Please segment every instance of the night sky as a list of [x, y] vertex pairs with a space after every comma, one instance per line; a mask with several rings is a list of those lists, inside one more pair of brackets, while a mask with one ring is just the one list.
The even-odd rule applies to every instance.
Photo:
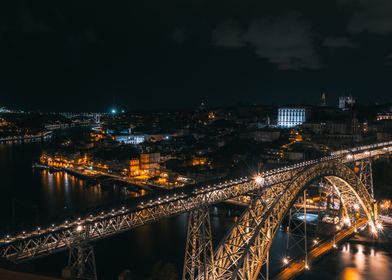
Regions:
[[241, 103], [317, 103], [322, 90], [327, 93], [327, 100], [330, 105], [336, 105], [338, 95], [351, 94], [362, 103], [392, 101], [392, 0], [284, 1], [183, 0], [79, 1], [15, 1], [1, 1], [0, 8], [0, 106], [55, 111], [105, 111], [114, 105], [125, 110], [196, 107], [202, 101], [212, 105], [231, 105]]

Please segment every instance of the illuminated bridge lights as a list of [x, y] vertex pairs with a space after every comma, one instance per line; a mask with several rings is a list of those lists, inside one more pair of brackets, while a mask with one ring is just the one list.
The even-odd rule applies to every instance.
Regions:
[[345, 217], [344, 219], [343, 217], [343, 223], [347, 226], [351, 226], [351, 222], [349, 217]]
[[259, 185], [261, 185], [264, 181], [263, 177], [261, 175], [257, 175], [254, 180], [255, 180], [255, 182]]
[[377, 228], [373, 225], [371, 225], [370, 228], [371, 233], [374, 235], [376, 235], [378, 233]]
[[79, 232], [83, 231], [83, 229], [84, 229], [82, 225], [78, 225], [76, 228], [76, 231]]
[[[94, 240], [108, 237], [124, 231], [165, 217], [195, 210], [202, 206], [210, 206], [232, 198], [243, 196], [258, 190], [270, 191], [274, 196], [266, 196], [264, 201], [271, 208], [275, 196], [282, 196], [288, 199], [287, 187], [278, 187], [291, 181], [296, 176], [317, 170], [332, 167], [333, 172], [341, 172], [333, 167], [367, 158], [379, 156], [391, 152], [392, 142], [386, 142], [333, 152], [328, 156], [280, 167], [262, 172], [255, 177], [244, 177], [228, 180], [224, 180], [216, 184], [185, 188], [183, 192], [173, 193], [164, 197], [156, 197], [148, 201], [141, 201], [136, 207], [112, 211], [107, 214], [102, 212], [72, 221], [67, 221], [63, 224], [55, 227], [55, 225], [28, 233], [24, 232], [13, 237], [7, 235], [6, 239], [0, 239], [0, 256], [12, 260], [27, 260], [50, 253], [54, 253], [68, 246], [78, 231], [78, 222], [82, 227], [82, 231], [86, 229], [91, 233], [89, 239]], [[364, 208], [370, 208], [362, 203], [348, 205], [349, 209], [353, 208], [359, 212], [360, 205]], [[382, 225], [376, 224], [369, 229], [382, 230]], [[323, 176], [329, 176], [328, 174], [319, 173]], [[284, 201], [277, 201], [283, 205]], [[279, 223], [274, 220], [270, 220], [274, 222]]]
[[347, 160], [351, 160], [355, 157], [351, 154], [348, 154], [346, 157]]
[[382, 231], [384, 228], [383, 224], [379, 221], [376, 221], [376, 228], [378, 231]]

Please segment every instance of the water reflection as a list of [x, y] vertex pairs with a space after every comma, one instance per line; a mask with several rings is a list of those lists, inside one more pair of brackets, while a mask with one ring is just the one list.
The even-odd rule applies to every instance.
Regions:
[[46, 203], [45, 207], [47, 212], [54, 213], [73, 212], [79, 210], [88, 209], [97, 205], [101, 205], [116, 200], [125, 200], [127, 197], [121, 188], [114, 187], [103, 190], [98, 184], [92, 185], [87, 184], [85, 180], [79, 179], [72, 175], [62, 172], [51, 172], [47, 170], [36, 170], [35, 173], [41, 177], [41, 193], [43, 197], [43, 202]]
[[315, 265], [312, 270], [299, 277], [299, 279], [313, 279], [317, 277], [318, 280], [329, 279], [344, 279], [342, 280], [369, 279], [377, 280], [392, 279], [392, 260], [391, 253], [392, 253], [390, 245], [385, 247], [381, 246], [375, 247], [371, 244], [358, 244], [348, 242], [344, 244], [337, 250], [326, 256]]

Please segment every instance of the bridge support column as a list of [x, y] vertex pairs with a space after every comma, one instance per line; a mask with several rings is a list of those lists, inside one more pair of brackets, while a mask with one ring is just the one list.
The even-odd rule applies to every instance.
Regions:
[[360, 166], [359, 175], [361, 181], [366, 187], [369, 193], [374, 200], [373, 176], [372, 175], [372, 164], [371, 159], [365, 159], [360, 162]]
[[[307, 190], [304, 190], [303, 195], [298, 197], [297, 202], [289, 209], [288, 214], [288, 224], [286, 230], [287, 234], [285, 255], [283, 259], [283, 265], [288, 265], [291, 260], [300, 257], [304, 257], [305, 263], [305, 267], [308, 268], [308, 250], [307, 221]], [[303, 220], [298, 219], [298, 215], [303, 215]]]
[[213, 249], [210, 218], [208, 207], [195, 210], [189, 214], [188, 227], [183, 273], [182, 280], [200, 280], [213, 279], [214, 266], [213, 257]]
[[96, 266], [95, 261], [94, 249], [91, 245], [79, 243], [71, 246], [69, 253], [69, 259], [68, 266], [69, 272], [71, 279], [76, 279], [97, 280]]

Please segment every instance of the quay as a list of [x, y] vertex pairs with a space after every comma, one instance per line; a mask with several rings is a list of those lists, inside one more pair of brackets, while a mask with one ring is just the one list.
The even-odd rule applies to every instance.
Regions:
[[16, 136], [12, 136], [4, 137], [0, 138], [0, 144], [6, 144], [20, 142], [29, 141], [33, 141], [38, 139], [42, 140], [43, 139], [47, 139], [51, 137], [52, 137], [53, 133], [52, 131], [46, 131], [36, 134], [30, 135]]
[[135, 186], [148, 191], [153, 191], [154, 188], [159, 189], [163, 189], [152, 185], [143, 184], [132, 180], [129, 180], [119, 176], [99, 171], [94, 171], [94, 173], [86, 173], [81, 171], [74, 168], [66, 167], [54, 167], [35, 163], [32, 168], [39, 169], [46, 169], [53, 172], [57, 172], [62, 171], [81, 179], [98, 183], [105, 183], [109, 179], [115, 182], [124, 183], [129, 186]]

